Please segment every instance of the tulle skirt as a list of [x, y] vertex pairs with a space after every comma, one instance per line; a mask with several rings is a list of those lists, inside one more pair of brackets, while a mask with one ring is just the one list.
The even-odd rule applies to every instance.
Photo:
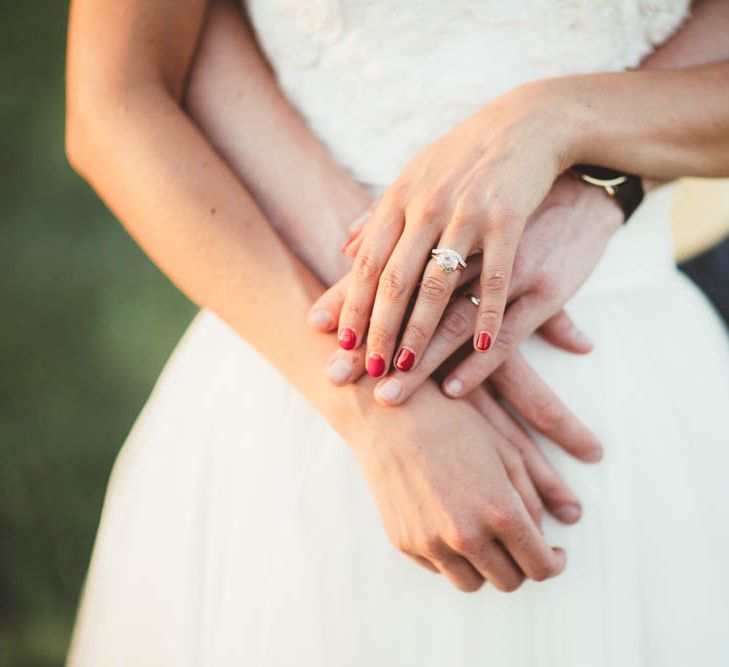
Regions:
[[617, 235], [595, 273], [567, 309], [595, 341], [595, 351], [585, 358], [566, 354], [533, 337], [523, 345], [524, 354], [580, 418], [601, 437], [607, 454], [599, 465], [582, 465], [542, 438], [538, 442], [584, 503], [584, 515], [576, 526], [563, 526], [546, 516], [544, 528], [551, 543], [566, 547], [569, 565], [561, 576], [543, 583], [527, 582], [514, 593], [502, 593], [487, 584], [474, 594], [458, 591], [444, 578], [418, 566], [390, 545], [353, 453], [321, 416], [260, 356], [210, 312], [201, 311], [174, 352], [114, 466], [68, 663], [73, 667], [151, 666], [458, 667], [721, 667], [729, 662], [729, 337], [701, 294], [672, 265], [667, 225], [670, 189], [650, 196], [636, 217]]

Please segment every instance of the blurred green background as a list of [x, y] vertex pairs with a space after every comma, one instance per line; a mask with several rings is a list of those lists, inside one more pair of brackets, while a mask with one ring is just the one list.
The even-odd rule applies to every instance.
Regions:
[[115, 456], [163, 364], [195, 310], [141, 253], [88, 187], [69, 169], [63, 147], [65, 27], [69, 3], [62, 0], [1, 1], [0, 23], [0, 318], [0, 667], [46, 667], [62, 665], [102, 503], [105, 485]]

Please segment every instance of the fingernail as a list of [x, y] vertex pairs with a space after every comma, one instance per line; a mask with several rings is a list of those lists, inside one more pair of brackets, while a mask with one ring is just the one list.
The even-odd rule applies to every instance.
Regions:
[[357, 239], [360, 233], [360, 230], [358, 230], [353, 233], [341, 248], [340, 251], [342, 253], [346, 253], [347, 248], [353, 243], [353, 241]]
[[574, 327], [570, 334], [574, 344], [578, 347], [587, 347], [592, 348], [594, 345], [592, 340], [583, 331], [576, 327]]
[[556, 508], [554, 511], [555, 516], [561, 521], [565, 523], [573, 523], [577, 521], [582, 513], [580, 509], [577, 505], [569, 504]]
[[348, 327], [344, 327], [340, 332], [338, 338], [340, 347], [346, 350], [350, 350], [354, 348], [356, 344], [356, 336], [355, 331]]
[[387, 402], [394, 402], [398, 400], [402, 393], [403, 388], [401, 383], [397, 379], [392, 378], [377, 386], [377, 395]]
[[367, 358], [366, 369], [369, 376], [378, 377], [384, 374], [385, 370], [385, 362], [383, 356], [377, 353], [370, 353]]
[[412, 368], [415, 360], [415, 354], [410, 348], [402, 347], [397, 354], [394, 364], [397, 369], [401, 371], [406, 372]]
[[445, 385], [445, 390], [449, 395], [454, 396], [458, 396], [462, 392], [464, 387], [462, 382], [457, 379], [450, 379]]
[[309, 323], [314, 327], [321, 330], [327, 330], [333, 325], [333, 318], [327, 311], [321, 310], [316, 310], [309, 314]]
[[478, 351], [485, 351], [489, 350], [492, 344], [492, 338], [491, 334], [486, 331], [481, 331], [476, 338], [475, 346]]
[[334, 360], [328, 367], [326, 373], [330, 380], [337, 384], [344, 384], [350, 379], [352, 371], [353, 370], [351, 365], [342, 360]]
[[582, 459], [588, 462], [595, 463], [601, 461], [604, 455], [604, 451], [601, 446], [597, 446], [587, 451]]

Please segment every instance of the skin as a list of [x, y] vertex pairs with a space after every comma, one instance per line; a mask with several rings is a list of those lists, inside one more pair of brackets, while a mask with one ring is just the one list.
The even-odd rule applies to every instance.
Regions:
[[[367, 338], [367, 372], [378, 377], [397, 359], [396, 344], [413, 354], [418, 364], [459, 281], [458, 272], [446, 273], [427, 257], [434, 246], [452, 248], [480, 263], [480, 304], [476, 319], [473, 348], [481, 352], [491, 350], [501, 328], [516, 254], [527, 223], [547, 196], [558, 177], [576, 163], [600, 164], [660, 181], [684, 176], [725, 176], [729, 170], [729, 61], [687, 68], [560, 77], [527, 83], [496, 99], [416, 156], [381, 198], [364, 233], [356, 255], [339, 320], [339, 343], [346, 349], [357, 348]], [[405, 315], [412, 298], [415, 302], [409, 317]]]
[[[531, 533], [527, 493], [515, 495], [513, 466], [525, 466], [522, 455], [507, 461], [499, 448], [508, 446], [473, 407], [464, 402], [443, 402], [427, 383], [413, 403], [386, 416], [368, 395], [373, 385], [363, 381], [335, 396], [325, 382], [318, 383], [311, 375], [312, 367], [321, 362], [327, 338], [317, 339], [296, 326], [321, 286], [268, 229], [260, 209], [180, 108], [192, 52], [200, 32], [204, 3], [156, 3], [152, 8], [135, 1], [116, 8], [97, 2], [77, 0], [73, 6], [69, 45], [68, 152], [73, 163], [93, 184], [147, 251], [181, 288], [200, 304], [209, 307], [265, 354], [342, 434], [355, 451], [368, 479], [376, 478], [377, 489], [419, 488], [429, 517], [439, 517], [435, 523], [411, 518], [411, 524], [403, 523], [409, 497], [392, 507], [378, 499], [386, 530], [398, 547], [425, 566], [438, 567], [460, 588], [474, 591], [487, 577], [506, 590], [514, 586], [513, 572], [484, 564], [483, 550], [494, 549], [493, 535], [502, 535], [501, 544], [510, 543], [507, 533], [537, 544], [525, 567], [535, 578], [560, 571], [564, 554], [551, 552]], [[446, 476], [435, 463], [437, 444], [422, 418], [440, 409], [446, 419], [458, 418], [463, 428], [463, 460], [488, 461], [494, 484], [489, 486], [489, 509], [448, 497], [447, 488], [461, 487], [466, 497], [480, 497], [483, 482], [473, 489], [463, 471]], [[413, 446], [433, 456], [414, 460], [404, 470], [397, 467], [399, 447]], [[258, 279], [265, 271], [277, 276], [277, 284], [287, 284], [287, 291], [266, 286]], [[269, 309], [271, 302], [288, 317], [286, 336]], [[292, 333], [309, 355], [291, 355], [287, 343]], [[312, 170], [326, 184], [332, 173]], [[477, 434], [478, 445], [468, 445], [470, 430]], [[404, 539], [392, 526], [410, 527]], [[459, 405], [460, 413], [449, 415], [447, 405]]]
[[[499, 335], [488, 354], [475, 352], [453, 367], [442, 382], [443, 390], [450, 396], [465, 396], [489, 377], [497, 387], [508, 390], [519, 373], [507, 367], [504, 373], [493, 374], [507, 358], [511, 367], [521, 341], [538, 329], [549, 335], [562, 331], [563, 336], [579, 335], [570, 320], [561, 315], [556, 317], [566, 300], [577, 290], [599, 258], [610, 236], [620, 226], [621, 218], [615, 203], [597, 189], [560, 177], [543, 202], [528, 219], [518, 248], [507, 292], [508, 307]], [[729, 26], [729, 4], [718, 0], [705, 0], [694, 5], [691, 20], [670, 40], [654, 52], [641, 66], [644, 71], [700, 67], [729, 57], [729, 43], [724, 39]], [[467, 339], [478, 325], [475, 310], [459, 298], [446, 305], [445, 293], [441, 305], [445, 307], [443, 323], [424, 352], [416, 352], [416, 362], [407, 373], [395, 367], [391, 376], [379, 383], [376, 393], [382, 404], [401, 404]], [[509, 400], [545, 425], [565, 423], [567, 410], [552, 399], [536, 414], [518, 396], [509, 395]], [[350, 275], [324, 295], [314, 306], [315, 311], [324, 310], [343, 327], [340, 316]], [[353, 353], [338, 349], [329, 364], [341, 360], [351, 366], [350, 381], [356, 379], [364, 369], [364, 352], [358, 349]], [[346, 249], [349, 256], [356, 256], [362, 244], [362, 234]], [[694, 156], [695, 164], [686, 168], [720, 169], [721, 157], [711, 166], [698, 166], [703, 157]], [[479, 285], [473, 283], [467, 291], [481, 296]], [[656, 186], [656, 181], [644, 179], [646, 190]], [[696, 70], [689, 70], [682, 74], [691, 78]], [[578, 344], [572, 351], [587, 351]], [[660, 171], [660, 177], [665, 178], [669, 172]], [[545, 254], [545, 243], [553, 247]], [[583, 224], [586, 219], [590, 220], [589, 229]], [[607, 77], [612, 81], [620, 81], [619, 77]], [[586, 261], [582, 262], [578, 256], [583, 253]], [[660, 77], [667, 73], [652, 72]], [[404, 338], [401, 345], [409, 346]]]
[[[334, 340], [310, 330], [305, 317], [323, 285], [278, 237], [247, 189], [182, 107], [192, 60], [202, 33], [207, 6], [203, 0], [109, 3], [98, 0], [76, 0], [72, 3], [69, 31], [66, 146], [70, 162], [87, 179], [151, 258], [194, 302], [214, 312], [265, 356], [340, 433], [356, 455], [376, 500], [387, 535], [396, 547], [424, 566], [443, 573], [459, 590], [474, 591], [487, 580], [502, 590], [514, 590], [526, 576], [538, 580], [558, 575], [565, 566], [565, 551], [548, 545], [537, 524], [539, 508], [524, 456], [492, 427], [469, 401], [448, 401], [430, 381], [408, 405], [393, 411], [377, 404], [369, 380], [336, 390], [319, 371]], [[443, 417], [438, 431], [427, 417], [435, 413]], [[445, 426], [459, 423], [457, 439]], [[442, 446], [446, 437], [458, 457]], [[317, 175], [325, 180], [332, 176], [325, 168]], [[277, 276], [275, 281], [260, 280], [265, 275]]]
[[[270, 70], [264, 62], [247, 26], [241, 24], [240, 12], [226, 3], [213, 4], [190, 77], [186, 100], [186, 108], [211, 142], [246, 184], [278, 232], [292, 249], [328, 283], [346, 273], [349, 263], [336, 249], [346, 239], [351, 222], [371, 203], [368, 195], [334, 162], [283, 97]], [[568, 412], [561, 402], [526, 364], [515, 355], [514, 369], [508, 360], [496, 375], [504, 375], [504, 397], [514, 405], [533, 404], [521, 415], [536, 428], [541, 429], [568, 451], [584, 461], [597, 461], [602, 453], [596, 437]], [[576, 332], [567, 318], [561, 317], [541, 329], [551, 342], [569, 351], [587, 353], [592, 347], [575, 336]], [[577, 499], [562, 484], [545, 493], [547, 507], [564, 515]], [[325, 313], [324, 323], [315, 317], [311, 323], [330, 332], [336, 324], [332, 316]], [[355, 373], [359, 364], [356, 351], [342, 362]], [[546, 420], [560, 411], [564, 418]], [[275, 159], [261, 160], [260, 155], [274, 155]], [[519, 375], [518, 383], [506, 379]], [[286, 169], [279, 169], [279, 163], [286, 163]], [[344, 376], [338, 383], [345, 383], [349, 378]]]

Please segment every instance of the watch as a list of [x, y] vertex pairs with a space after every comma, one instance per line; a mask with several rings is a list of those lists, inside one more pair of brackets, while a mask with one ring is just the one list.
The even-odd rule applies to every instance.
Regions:
[[583, 181], [589, 184], [603, 188], [613, 198], [620, 207], [624, 215], [624, 222], [626, 222], [642, 202], [644, 195], [644, 191], [641, 178], [635, 175], [622, 173], [608, 168], [584, 164], [577, 164], [572, 167], [572, 171]]

